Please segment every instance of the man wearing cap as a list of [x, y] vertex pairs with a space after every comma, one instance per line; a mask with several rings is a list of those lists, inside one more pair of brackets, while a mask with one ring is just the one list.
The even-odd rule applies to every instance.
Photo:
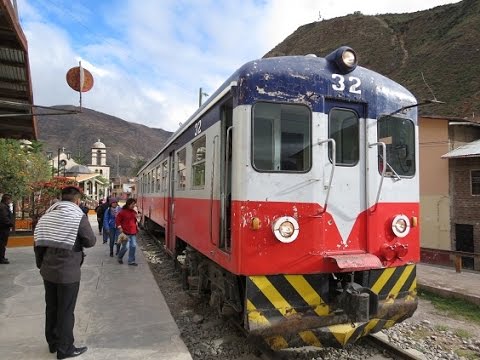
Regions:
[[87, 217], [80, 208], [81, 190], [73, 185], [63, 188], [61, 200], [52, 205], [40, 219], [34, 232], [36, 264], [44, 281], [46, 308], [45, 336], [51, 353], [57, 352], [57, 359], [64, 359], [77, 356], [87, 351], [87, 347], [75, 347], [73, 334], [74, 322], [74, 312], [79, 288], [80, 276], [80, 268], [84, 258], [83, 249], [94, 246], [96, 239]]

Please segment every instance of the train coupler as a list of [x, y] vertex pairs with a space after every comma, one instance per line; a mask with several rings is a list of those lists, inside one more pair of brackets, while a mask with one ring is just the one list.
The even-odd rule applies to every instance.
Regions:
[[366, 288], [356, 283], [348, 283], [341, 291], [337, 298], [337, 310], [343, 310], [348, 317], [353, 322], [366, 322], [377, 313], [379, 304], [378, 303], [378, 295], [373, 292], [368, 288]]

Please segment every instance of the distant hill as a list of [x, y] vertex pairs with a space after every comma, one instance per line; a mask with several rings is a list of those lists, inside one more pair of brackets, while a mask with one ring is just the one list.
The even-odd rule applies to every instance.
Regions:
[[[392, 14], [372, 16], [365, 16], [358, 12], [347, 16], [311, 23], [300, 27], [272, 50], [267, 53], [265, 57], [314, 54], [324, 57], [332, 51], [342, 45], [349, 45], [358, 53], [359, 65], [376, 71], [397, 81], [413, 92], [419, 101], [433, 98], [429, 85], [438, 100], [445, 101], [444, 105], [430, 105], [419, 108], [421, 114], [471, 118], [475, 114], [474, 121], [480, 120], [480, 17], [480, 0], [464, 0], [455, 4], [440, 6], [429, 10], [406, 14]], [[422, 72], [428, 85], [422, 80]]]
[[172, 133], [161, 129], [151, 128], [144, 125], [128, 122], [116, 117], [89, 109], [83, 107], [81, 113], [65, 115], [41, 115], [53, 112], [55, 108], [70, 110], [80, 110], [77, 106], [55, 106], [52, 110], [40, 109], [37, 117], [39, 140], [45, 142], [44, 151], [51, 151], [56, 155], [58, 148], [65, 147], [67, 151], [70, 151], [75, 159], [79, 159], [81, 164], [91, 164], [91, 146], [99, 139], [107, 146], [107, 163], [111, 168], [111, 176], [121, 175], [131, 176], [132, 172], [139, 162], [147, 160], [158, 152]]

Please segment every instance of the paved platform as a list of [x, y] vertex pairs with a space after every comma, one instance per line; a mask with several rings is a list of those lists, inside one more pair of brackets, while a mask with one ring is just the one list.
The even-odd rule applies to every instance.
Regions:
[[417, 284], [420, 289], [424, 289], [436, 294], [447, 297], [462, 299], [480, 306], [480, 272], [463, 270], [461, 273], [457, 273], [454, 268], [424, 264], [417, 264]]
[[[192, 360], [191, 356], [180, 337], [179, 331], [141, 251], [137, 248], [137, 257], [138, 267], [117, 264], [116, 258], [108, 257], [108, 247], [102, 243], [101, 237], [97, 235], [97, 245], [86, 250], [87, 256], [82, 271], [82, 278], [76, 311], [75, 342], [77, 346], [87, 345], [90, 349], [78, 358], [83, 360], [124, 359]], [[5, 360], [56, 359], [55, 354], [50, 354], [44, 337], [44, 294], [43, 283], [35, 264], [33, 249], [29, 247], [7, 248], [7, 255], [12, 264], [0, 265], [0, 358]], [[455, 269], [424, 264], [417, 264], [417, 282], [419, 287], [439, 294], [463, 299], [480, 305], [480, 273], [467, 271], [456, 273]], [[97, 221], [94, 216], [89, 216], [94, 230]]]
[[[123, 265], [118, 264], [115, 257], [108, 257], [108, 248], [97, 235], [97, 243], [92, 249], [86, 249], [87, 256], [82, 269], [82, 277], [76, 309], [75, 342], [77, 346], [87, 345], [89, 351], [77, 358], [82, 360], [129, 359], [192, 360], [191, 355], [180, 337], [179, 329], [174, 321], [144, 257], [141, 250], [137, 248], [136, 258], [139, 267], [126, 266], [126, 257]], [[0, 359], [5, 360], [29, 360], [56, 359], [55, 354], [50, 354], [44, 335], [44, 311], [45, 307], [43, 281], [35, 264], [33, 247], [7, 248], [7, 256], [11, 263], [7, 265], [0, 265]], [[96, 224], [96, 218], [90, 216], [92, 225]]]

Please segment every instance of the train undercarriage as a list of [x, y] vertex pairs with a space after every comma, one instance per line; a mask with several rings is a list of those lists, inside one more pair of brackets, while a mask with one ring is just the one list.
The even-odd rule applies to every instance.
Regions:
[[387, 328], [413, 315], [417, 305], [415, 271], [415, 265], [350, 273], [340, 273], [293, 275], [237, 276], [227, 271], [179, 239], [175, 258], [182, 273], [183, 288], [196, 295], [208, 298], [211, 306], [215, 308], [221, 316], [232, 317], [242, 325], [251, 336], [262, 337], [274, 349], [305, 346], [329, 346], [342, 347], [354, 342], [361, 337]]

